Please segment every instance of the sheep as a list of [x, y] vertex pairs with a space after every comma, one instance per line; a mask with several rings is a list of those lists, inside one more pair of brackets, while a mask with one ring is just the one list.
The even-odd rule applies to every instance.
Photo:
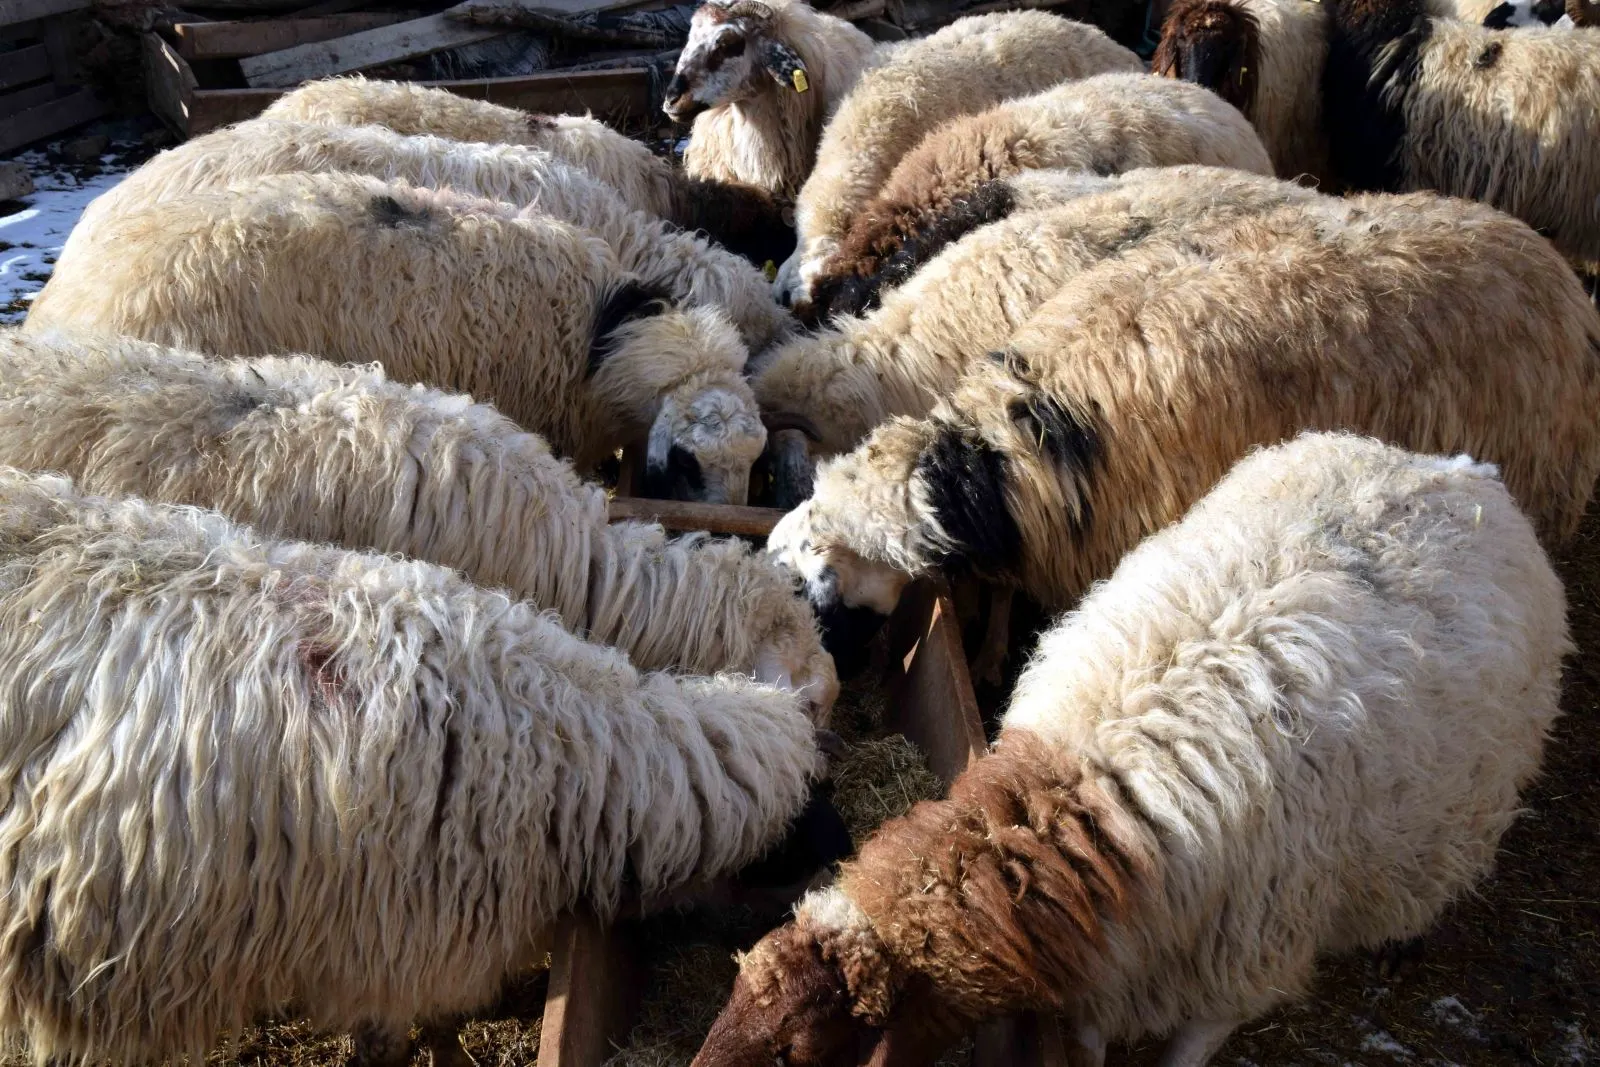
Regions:
[[639, 143], [587, 116], [534, 114], [455, 95], [447, 91], [407, 83], [369, 80], [356, 76], [310, 82], [279, 98], [263, 112], [266, 118], [351, 126], [378, 125], [402, 134], [438, 136], [461, 141], [515, 144], [538, 148], [612, 186], [632, 208], [654, 214], [692, 231], [701, 230], [733, 251], [756, 262], [782, 263], [795, 246], [792, 221], [784, 219], [787, 209], [763, 189], [687, 177]]
[[338, 543], [348, 548], [392, 552], [452, 567], [480, 586], [501, 588], [557, 614], [566, 629], [625, 652], [639, 669], [679, 669], [702, 674], [732, 670], [805, 693], [823, 726], [839, 689], [831, 660], [821, 647], [814, 618], [787, 576], [737, 540], [713, 541], [699, 535], [669, 541], [656, 524], [608, 523], [605, 490], [580, 481], [570, 466], [489, 406], [435, 390], [389, 382], [379, 368], [340, 367], [302, 356], [220, 360], [137, 341], [27, 335], [0, 331], [0, 465], [65, 473], [85, 491], [212, 508], [269, 536]]
[[990, 360], [981, 360], [924, 418], [888, 420], [850, 454], [818, 464], [813, 498], [781, 519], [769, 539], [769, 552], [801, 575], [824, 623], [824, 648], [849, 649], [893, 609], [909, 577], [943, 572], [1024, 590], [1048, 611], [1067, 609], [1142, 538], [1174, 520], [1252, 446], [1273, 444], [1305, 429], [1356, 431], [1424, 452], [1464, 450], [1500, 465], [1508, 487], [1544, 535], [1557, 542], [1575, 532], [1600, 471], [1600, 315], [1556, 251], [1518, 220], [1473, 203], [1410, 194], [1318, 200], [1239, 218], [1230, 227], [1134, 250], [1071, 279]]
[[693, 1063], [700, 1067], [778, 1062], [803, 1067], [852, 1062], [856, 1040], [882, 1040], [871, 1028], [930, 1043], [983, 1019], [1027, 1009], [1064, 1014], [1075, 1064], [1103, 1065], [1107, 1045], [1169, 1035], [1162, 1067], [1203, 1067], [1236, 1027], [1309, 992], [1317, 956], [1418, 935], [1492, 870], [1499, 840], [1515, 819], [1559, 710], [1562, 657], [1572, 651], [1561, 581], [1491, 464], [1406, 452], [1370, 439], [1315, 433], [1246, 457], [1177, 524], [1149, 538], [1043, 638], [1004, 714], [997, 743], [956, 781], [947, 800], [925, 802], [877, 831], [831, 887], [806, 896], [793, 922], [767, 935], [741, 960], [730, 998]]
[[1036, 93], [1061, 82], [1107, 72], [1143, 70], [1139, 58], [1095, 28], [1035, 10], [964, 17], [926, 38], [905, 43], [863, 74], [824, 129], [814, 168], [801, 190], [794, 210], [799, 246], [778, 273], [779, 296], [792, 303], [809, 296], [810, 281], [846, 233], [856, 212], [875, 195], [901, 157], [930, 131], [953, 118], [981, 111], [1007, 99]]
[[629, 441], [647, 440], [648, 467], [694, 500], [744, 502], [751, 467], [767, 437], [743, 370], [748, 353], [722, 312], [707, 308], [672, 309], [620, 270], [603, 241], [562, 222], [502, 205], [355, 175], [292, 174], [272, 176], [129, 210], [99, 226], [100, 243], [117, 251], [110, 256], [63, 255], [28, 316], [25, 329], [61, 328], [123, 335], [216, 354], [311, 353], [339, 361], [379, 362], [396, 378], [471, 393], [491, 401], [585, 471]]
[[724, 307], [751, 348], [761, 348], [789, 330], [791, 318], [774, 302], [768, 281], [743, 258], [626, 205], [611, 187], [545, 152], [521, 146], [464, 143], [430, 136], [406, 136], [375, 126], [347, 127], [258, 119], [217, 130], [162, 153], [90, 204], [68, 242], [92, 241], [104, 225], [139, 206], [266, 175], [340, 172], [362, 174], [524, 206], [592, 231], [608, 241], [624, 269], [688, 304]]
[[473, 586], [445, 567], [268, 538], [207, 511], [83, 495], [68, 479], [0, 470], [0, 725], [0, 778], [13, 799], [0, 819], [0, 1032], [27, 1039], [39, 1062], [201, 1062], [220, 1036], [289, 1001], [327, 1028], [352, 1029], [405, 1064], [410, 1024], [484, 1006], [560, 912], [583, 905], [610, 916], [628, 899], [642, 904], [755, 859], [800, 810], [822, 761], [797, 695], [737, 677], [695, 678], [637, 671], [620, 652], [579, 641], [534, 606]]
[[1600, 137], [1600, 34], [1551, 28], [1528, 28], [1505, 32], [1429, 16], [1423, 0], [1330, 0], [1331, 40], [1323, 87], [1333, 166], [1342, 179], [1355, 188], [1395, 190], [1427, 189], [1488, 203], [1521, 218], [1548, 237], [1580, 270], [1600, 271], [1600, 155], [1593, 150]]
[[1332, 191], [1327, 139], [1323, 129], [1322, 77], [1328, 51], [1327, 14], [1321, 0], [1174, 0], [1163, 23], [1162, 36], [1152, 60], [1152, 73], [1203, 84], [1240, 109], [1257, 129], [1279, 177], [1308, 180]]
[[[881, 308], [861, 318], [841, 317], [816, 334], [797, 337], [753, 361], [753, 388], [763, 409], [805, 417], [814, 426], [819, 454], [844, 452], [890, 415], [920, 415], [953, 386], [968, 365], [999, 345], [1070, 277], [1104, 260], [1151, 242], [1182, 240], [1200, 228], [1228, 227], [1232, 218], [1290, 202], [1314, 201], [1316, 192], [1255, 174], [1215, 168], [1185, 167], [1136, 170], [1113, 180], [1064, 172], [1026, 172], [1004, 186], [1038, 190], [1037, 201], [1056, 203], [1052, 209], [1015, 214], [965, 236], [886, 297]], [[972, 218], [963, 208], [939, 224], [949, 231]], [[981, 194], [973, 202], [989, 204]]]
[[752, 185], [792, 200], [812, 168], [823, 125], [868, 64], [876, 44], [849, 22], [815, 10], [803, 0], [710, 0], [695, 10], [688, 37], [666, 89], [663, 111], [676, 122], [694, 120], [683, 162], [690, 177]]
[[[1033, 96], [1008, 101], [982, 113], [954, 120], [936, 129], [899, 162], [876, 197], [859, 212], [840, 245], [810, 286], [814, 313], [855, 314], [877, 304], [875, 288], [858, 294], [852, 280], [876, 276], [884, 263], [983, 184], [1027, 170], [1062, 169], [1108, 175], [1138, 168], [1193, 164], [1230, 167], [1270, 176], [1273, 167], [1256, 133], [1236, 109], [1204, 88], [1144, 74], [1115, 73], [1069, 82]], [[796, 306], [802, 322], [814, 317]]]

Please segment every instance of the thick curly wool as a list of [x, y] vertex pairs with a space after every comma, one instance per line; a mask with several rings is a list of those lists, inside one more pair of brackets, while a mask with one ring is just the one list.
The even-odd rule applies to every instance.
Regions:
[[826, 297], [844, 278], [880, 275], [892, 257], [985, 184], [1027, 170], [1058, 169], [1108, 175], [1138, 168], [1198, 164], [1272, 174], [1272, 165], [1254, 130], [1237, 109], [1204, 88], [1142, 74], [1117, 72], [1066, 83], [1039, 94], [1006, 102], [988, 111], [947, 122], [929, 134], [898, 163], [875, 198], [860, 210], [841, 244], [812, 283], [812, 301], [832, 314], [859, 313], [876, 304], [877, 290], [860, 291], [860, 296], [831, 301]]
[[1584, 270], [1600, 270], [1600, 156], [1593, 148], [1600, 140], [1600, 35], [1541, 26], [1501, 32], [1429, 15], [1424, 0], [1344, 0], [1330, 4], [1333, 40], [1324, 84], [1333, 163], [1341, 178], [1355, 187], [1394, 190], [1429, 189], [1494, 205], [1527, 221]]
[[[117, 255], [64, 254], [26, 320], [29, 331], [54, 327], [128, 336], [219, 354], [313, 353], [336, 361], [379, 362], [396, 378], [472, 393], [490, 400], [584, 470], [664, 421], [680, 440], [698, 402], [715, 401], [717, 418], [740, 436], [727, 445], [745, 465], [715, 472], [734, 502], [743, 502], [749, 467], [766, 440], [742, 369], [748, 352], [722, 313], [705, 307], [666, 311], [641, 298], [620, 309], [630, 315], [617, 326], [603, 320], [633, 283], [602, 240], [563, 222], [502, 204], [353, 175], [294, 174], [270, 176], [131, 209], [101, 223], [99, 244]], [[743, 420], [723, 418], [728, 408], [738, 408]]]
[[[1600, 315], [1556, 250], [1518, 221], [1475, 203], [1411, 194], [1325, 199], [1282, 207], [1108, 261], [1070, 281], [990, 360], [980, 363], [922, 420], [896, 418], [879, 427], [852, 454], [820, 464], [810, 505], [775, 530], [768, 549], [809, 579], [831, 568], [842, 580], [821, 604], [894, 606], [888, 574], [971, 573], [1024, 588], [1048, 609], [1068, 608], [1139, 540], [1178, 518], [1246, 452], [1309, 429], [1354, 430], [1426, 452], [1465, 450], [1499, 464], [1507, 486], [1544, 535], [1556, 542], [1576, 531], [1600, 471]], [[865, 593], [847, 587], [843, 575], [864, 583]]]
[[221, 361], [137, 341], [35, 336], [0, 331], [0, 465], [67, 473], [86, 491], [213, 508], [266, 534], [398, 554], [452, 567], [480, 586], [501, 588], [557, 613], [568, 630], [625, 652], [640, 669], [676, 668], [696, 673], [738, 672], [805, 691], [820, 718], [830, 709], [838, 688], [831, 660], [821, 647], [813, 615], [786, 575], [738, 540], [668, 539], [656, 524], [607, 524], [607, 500], [601, 487], [585, 483], [538, 438], [471, 398], [388, 382], [380, 369], [343, 367], [300, 356]]
[[[949, 1015], [974, 1020], [1027, 1008], [1064, 1012], [1076, 1023], [1086, 1063], [1103, 1063], [1104, 1043], [1176, 1034], [1162, 1063], [1203, 1065], [1232, 1028], [1307, 990], [1316, 956], [1416, 936], [1491, 869], [1498, 841], [1519, 811], [1518, 794], [1538, 772], [1544, 740], [1557, 714], [1562, 656], [1570, 650], [1561, 585], [1527, 522], [1487, 464], [1404, 452], [1364, 438], [1316, 434], [1247, 457], [1179, 523], [1147, 540], [1042, 640], [1005, 714], [996, 748], [959, 778], [946, 801], [924, 803], [881, 829], [844, 868], [836, 887], [806, 899], [795, 921], [748, 954], [730, 1004], [713, 1028], [696, 1067], [757, 1063], [775, 1035], [799, 1050], [818, 1046], [859, 1018], [912, 1025]], [[825, 1019], [787, 994], [811, 976], [833, 975], [844, 992]]]
[[1255, 126], [1280, 178], [1310, 180], [1326, 189], [1332, 180], [1322, 114], [1323, 74], [1328, 48], [1327, 8], [1320, 0], [1176, 0], [1169, 8], [1151, 72], [1204, 85], [1237, 106]]
[[[685, 171], [692, 177], [750, 184], [792, 200], [811, 171], [824, 124], [868, 64], [876, 44], [848, 21], [815, 10], [804, 0], [762, 0], [759, 8], [748, 1], [734, 4], [712, 0], [697, 9], [667, 93], [669, 114], [678, 99], [686, 106], [709, 108], [695, 117], [684, 157]], [[807, 89], [798, 92], [793, 83], [793, 57], [797, 57]], [[764, 62], [774, 54], [787, 62]]]
[[[971, 364], [999, 345], [1069, 278], [1097, 264], [1146, 245], [1182, 241], [1203, 229], [1227, 228], [1237, 216], [1316, 197], [1315, 192], [1259, 175], [1213, 167], [1139, 169], [1114, 180], [1063, 172], [1029, 172], [1015, 177], [1024, 201], [1042, 210], [1011, 216], [968, 233], [919, 270], [921, 247], [903, 249], [914, 273], [904, 285], [885, 294], [882, 307], [861, 317], [842, 317], [820, 332], [795, 338], [753, 361], [755, 393], [763, 408], [809, 416], [823, 434], [818, 449], [836, 453], [850, 449], [873, 428], [892, 415], [922, 415], [951, 388]], [[956, 231], [966, 218], [958, 215], [940, 236]]]
[[428, 135], [404, 136], [378, 126], [350, 127], [258, 119], [217, 130], [160, 154], [91, 204], [69, 238], [68, 246], [97, 240], [101, 227], [130, 210], [199, 191], [217, 190], [236, 182], [268, 175], [299, 173], [352, 173], [503, 202], [545, 214], [591, 231], [609, 243], [623, 269], [684, 303], [723, 308], [752, 348], [759, 349], [788, 330], [790, 318], [773, 300], [769, 283], [747, 260], [647, 213], [632, 209], [609, 185], [541, 150], [521, 146], [458, 142]]
[[800, 809], [819, 764], [813, 732], [794, 695], [734, 678], [682, 678], [637, 672], [619, 652], [580, 642], [532, 606], [478, 589], [438, 566], [260, 537], [209, 512], [79, 496], [65, 479], [0, 472], [0, 743], [0, 781], [13, 799], [0, 822], [0, 1029], [27, 1039], [40, 1061], [151, 1062], [185, 1054], [197, 1063], [222, 1034], [291, 1002], [328, 1028], [393, 1025], [483, 1005], [557, 912], [583, 902], [610, 913], [628, 891], [647, 899], [754, 859]]
[[1113, 71], [1140, 71], [1143, 65], [1136, 55], [1093, 27], [1035, 10], [965, 17], [926, 38], [902, 44], [862, 76], [824, 129], [815, 167], [800, 192], [795, 208], [799, 247], [779, 279], [780, 289], [794, 300], [808, 298], [811, 280], [848, 230], [857, 212], [874, 196], [902, 156], [932, 130], [951, 119], [987, 109], [1007, 99], [1039, 92], [1060, 82]]
[[702, 230], [732, 250], [760, 262], [767, 258], [781, 261], [793, 246], [792, 228], [782, 220], [782, 208], [766, 191], [749, 186], [693, 179], [676, 172], [668, 161], [654, 155], [646, 146], [587, 116], [533, 114], [410, 83], [368, 80], [357, 76], [310, 82], [276, 100], [264, 113], [265, 118], [350, 126], [377, 125], [405, 135], [433, 135], [460, 141], [524, 145], [538, 148], [612, 186], [632, 208], [660, 216], [691, 231]]

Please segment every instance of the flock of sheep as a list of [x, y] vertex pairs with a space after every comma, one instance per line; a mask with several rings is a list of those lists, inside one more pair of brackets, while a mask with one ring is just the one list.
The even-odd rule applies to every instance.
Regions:
[[[1153, 67], [1097, 27], [1036, 11], [969, 16], [923, 39], [885, 45], [798, 0], [706, 0], [667, 91], [666, 112], [694, 123], [682, 171], [590, 118], [534, 116], [416, 86], [344, 78], [301, 87], [260, 117], [166, 151], [89, 207], [22, 329], [0, 334], [0, 902], [0, 1028], [43, 1062], [194, 1060], [263, 1013], [288, 1007], [355, 1035], [357, 1064], [408, 1063], [416, 1023], [439, 1065], [464, 1059], [453, 1029], [539, 953], [561, 912], [673, 906], [778, 849], [833, 860], [791, 828], [814, 803], [839, 685], [915, 577], [984, 582], [998, 616], [1018, 589], [1058, 618], [1030, 649], [993, 747], [939, 800], [887, 824], [749, 952], [697, 1065], [849, 1065], [877, 1042], [927, 1056], [986, 1018], [1034, 1009], [1067, 1018], [1077, 1065], [1102, 1064], [1108, 1043], [1169, 1035], [1163, 1067], [1200, 1067], [1237, 1026], [1306, 991], [1317, 955], [1412, 939], [1487, 872], [1556, 716], [1567, 636], [1564, 596], [1545, 551], [1577, 530], [1600, 470], [1600, 316], [1585, 286], [1600, 261], [1600, 40], [1590, 4], [1450, 8], [1450, 0], [1174, 0]], [[785, 502], [766, 549], [608, 519], [596, 468], [623, 446], [643, 446], [646, 493], [714, 503]], [[1121, 35], [1141, 20], [1109, 2], [1095, 16]]]

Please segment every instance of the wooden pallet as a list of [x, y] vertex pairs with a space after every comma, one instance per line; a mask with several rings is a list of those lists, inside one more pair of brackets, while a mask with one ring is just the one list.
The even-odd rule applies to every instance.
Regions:
[[[924, 581], [909, 586], [889, 624], [888, 725], [922, 748], [933, 771], [949, 784], [986, 750], [985, 735], [962, 644], [953, 602], [944, 584]], [[539, 1067], [599, 1067], [626, 1039], [635, 1010], [640, 982], [623, 936], [611, 936], [588, 916], [571, 919], [559, 929], [552, 955], [552, 975], [541, 1035]], [[611, 521], [658, 518], [671, 529], [765, 537], [783, 513], [773, 509], [694, 504], [623, 497], [611, 501]], [[1066, 1061], [1059, 1027], [1052, 1021], [1027, 1017], [986, 1026], [976, 1037], [972, 1067], [1064, 1067]], [[874, 1061], [874, 1067], [929, 1067], [896, 1053], [891, 1046]]]
[[0, 3], [0, 154], [66, 131], [107, 113], [105, 103], [81, 85], [71, 51], [66, 18], [86, 12], [91, 0], [5, 0]]

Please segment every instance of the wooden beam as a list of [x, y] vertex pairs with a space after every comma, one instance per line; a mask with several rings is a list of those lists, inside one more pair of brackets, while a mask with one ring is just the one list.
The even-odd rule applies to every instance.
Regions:
[[629, 520], [659, 522], [668, 529], [678, 531], [703, 531], [721, 534], [766, 537], [785, 512], [778, 509], [647, 499], [631, 497], [617, 497], [609, 502], [609, 519], [613, 522]]
[[76, 11], [87, 10], [91, 5], [91, 0], [0, 0], [0, 25], [7, 25], [39, 19]]
[[157, 33], [145, 33], [142, 40], [147, 99], [151, 112], [181, 136], [190, 135], [190, 112], [192, 100], [197, 87], [197, 80], [186, 61]]
[[438, 14], [348, 35], [334, 40], [296, 46], [240, 60], [240, 67], [247, 83], [253, 87], [292, 87], [306, 81], [427, 55], [440, 51], [493, 38], [506, 32], [503, 28], [473, 26], [457, 22], [445, 12]]
[[38, 44], [0, 53], [0, 89], [8, 88], [49, 77], [51, 72], [49, 53], [44, 44]]
[[6, 153], [22, 146], [57, 134], [105, 114], [107, 106], [87, 89], [81, 89], [68, 95], [0, 120], [0, 153]]
[[625, 1038], [638, 1002], [636, 970], [624, 937], [617, 930], [604, 928], [591, 916], [579, 914], [558, 927], [552, 955], [552, 967], [541, 1032], [537, 1067], [601, 1067]]
[[301, 18], [289, 17], [268, 20], [177, 23], [174, 27], [178, 54], [189, 60], [252, 56], [334, 39], [350, 34], [396, 24], [417, 17], [413, 12], [372, 12]]
[[189, 100], [186, 136], [195, 137], [214, 129], [237, 122], [256, 117], [284, 93], [280, 90], [233, 89], [229, 90], [196, 90]]
[[0, 115], [8, 116], [17, 114], [54, 101], [60, 94], [53, 82], [24, 88], [0, 96]]

